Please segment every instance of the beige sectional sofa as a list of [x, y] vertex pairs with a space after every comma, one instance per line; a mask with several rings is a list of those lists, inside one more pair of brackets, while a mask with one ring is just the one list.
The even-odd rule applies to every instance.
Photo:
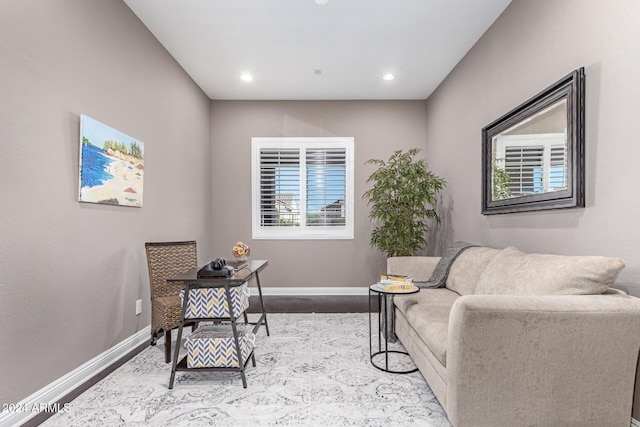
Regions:
[[[415, 294], [394, 296], [395, 314], [395, 332], [444, 408], [452, 424], [457, 427], [470, 426], [630, 426], [636, 367], [640, 349], [640, 300], [610, 287], [625, 264], [617, 258], [525, 254], [514, 248], [499, 249], [472, 247], [461, 253], [452, 265], [444, 288], [424, 289]], [[397, 257], [388, 259], [387, 273], [413, 275], [416, 281], [428, 281], [440, 258], [434, 257]]]

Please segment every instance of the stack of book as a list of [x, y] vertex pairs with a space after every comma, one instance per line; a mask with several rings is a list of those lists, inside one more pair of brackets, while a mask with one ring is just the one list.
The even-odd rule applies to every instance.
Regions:
[[391, 275], [382, 275], [378, 284], [386, 291], [392, 292], [393, 291], [411, 291], [414, 287], [413, 280], [413, 276]]

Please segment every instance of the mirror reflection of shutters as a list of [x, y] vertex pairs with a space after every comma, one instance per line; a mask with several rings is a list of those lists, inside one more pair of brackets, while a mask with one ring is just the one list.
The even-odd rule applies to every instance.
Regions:
[[549, 190], [561, 190], [567, 188], [567, 178], [566, 173], [568, 169], [567, 167], [566, 144], [552, 145], [550, 149], [550, 160], [549, 183]]
[[504, 136], [498, 140], [496, 158], [504, 160], [504, 167], [511, 180], [509, 187], [513, 196], [518, 196], [566, 189], [568, 184], [567, 171], [567, 147], [565, 134], [539, 134], [537, 135], [526, 135]]
[[513, 195], [520, 195], [542, 191], [543, 187], [543, 178], [544, 146], [527, 146], [509, 145], [505, 147], [505, 168], [511, 180], [509, 187]]

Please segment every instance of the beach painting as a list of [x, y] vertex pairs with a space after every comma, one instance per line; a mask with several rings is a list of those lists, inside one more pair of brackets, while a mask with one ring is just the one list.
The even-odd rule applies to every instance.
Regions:
[[83, 202], [135, 207], [142, 207], [143, 195], [144, 155], [144, 144], [141, 142], [86, 115], [81, 115], [79, 182], [79, 201]]

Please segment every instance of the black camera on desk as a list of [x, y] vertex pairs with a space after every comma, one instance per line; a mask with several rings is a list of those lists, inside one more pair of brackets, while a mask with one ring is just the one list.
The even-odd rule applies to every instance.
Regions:
[[200, 279], [200, 277], [225, 277], [234, 274], [234, 268], [226, 264], [226, 260], [223, 258], [217, 258], [199, 270], [197, 275]]

